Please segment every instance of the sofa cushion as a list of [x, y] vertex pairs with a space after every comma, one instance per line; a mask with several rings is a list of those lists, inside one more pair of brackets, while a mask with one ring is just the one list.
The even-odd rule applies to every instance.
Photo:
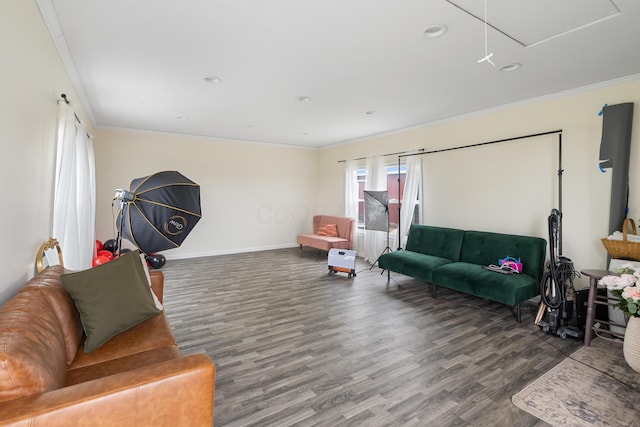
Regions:
[[84, 352], [91, 352], [116, 335], [140, 323], [159, 312], [154, 303], [150, 287], [144, 272], [139, 256], [139, 251], [133, 251], [124, 254], [114, 260], [91, 269], [75, 273], [67, 274], [61, 276], [64, 286], [70, 293], [80, 314], [81, 321], [86, 335], [84, 346]]
[[66, 356], [64, 336], [56, 313], [36, 289], [30, 288], [21, 290], [0, 308], [0, 402], [9, 401], [63, 387], [66, 368]]
[[539, 284], [537, 280], [525, 274], [503, 274], [483, 269], [481, 265], [462, 262], [457, 262], [440, 266], [433, 271], [433, 282], [445, 287], [508, 305], [516, 305], [533, 297], [539, 293]]
[[378, 260], [379, 267], [383, 269], [396, 272], [422, 280], [432, 282], [432, 273], [435, 268], [452, 262], [447, 259], [410, 251], [403, 251], [389, 252], [381, 256]]
[[452, 261], [457, 261], [459, 260], [464, 234], [463, 230], [448, 228], [420, 225], [412, 225], [407, 239], [406, 250], [420, 253], [446, 259]]
[[528, 236], [476, 231], [465, 231], [460, 260], [472, 264], [483, 265], [498, 264], [499, 259], [509, 256], [522, 259], [524, 273], [539, 282], [542, 278], [546, 253], [546, 242], [543, 238]]
[[62, 266], [57, 265], [48, 267], [28, 282], [23, 288], [32, 288], [40, 293], [44, 299], [48, 302], [55, 313], [57, 317], [63, 332], [65, 342], [67, 366], [73, 361], [80, 342], [82, 338], [83, 332], [81, 321], [73, 300], [68, 292], [63, 286], [61, 276], [65, 271]]
[[115, 336], [95, 351], [87, 353], [79, 349], [74, 360], [68, 369], [75, 369], [108, 361], [113, 360], [137, 353], [162, 347], [176, 345], [176, 341], [164, 311]]
[[124, 356], [123, 357], [75, 369], [71, 369], [67, 372], [66, 379], [66, 386], [72, 385], [136, 369], [153, 364], [163, 362], [167, 360], [176, 359], [182, 357], [176, 345], [171, 345]]

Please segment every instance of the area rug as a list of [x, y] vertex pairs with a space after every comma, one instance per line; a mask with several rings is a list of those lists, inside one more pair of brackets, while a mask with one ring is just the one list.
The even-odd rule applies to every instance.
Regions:
[[591, 347], [583, 347], [512, 397], [512, 402], [519, 408], [554, 426], [640, 426], [640, 375], [626, 366], [622, 352], [622, 343], [610, 341], [600, 338], [593, 341]]

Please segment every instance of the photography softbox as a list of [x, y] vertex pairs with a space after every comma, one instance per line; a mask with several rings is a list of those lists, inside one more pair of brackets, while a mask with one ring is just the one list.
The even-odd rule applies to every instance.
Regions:
[[122, 231], [122, 235], [133, 243], [143, 252], [147, 254], [179, 247], [201, 217], [200, 186], [176, 171], [163, 171], [142, 178], [134, 179], [130, 186], [130, 192], [126, 192], [128, 196], [116, 219], [116, 224]]
[[372, 191], [364, 190], [364, 209], [365, 229], [367, 230], [388, 231], [389, 226], [388, 207], [388, 191]]

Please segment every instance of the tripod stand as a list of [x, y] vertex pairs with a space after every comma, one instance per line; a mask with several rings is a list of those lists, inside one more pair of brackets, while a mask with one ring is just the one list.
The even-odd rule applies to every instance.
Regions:
[[387, 244], [386, 248], [384, 249], [372, 264], [369, 270], [372, 270], [375, 265], [382, 256], [383, 255], [389, 252], [392, 252], [392, 249], [390, 247], [390, 236], [389, 227], [387, 226], [386, 234]]
[[386, 231], [387, 235], [387, 246], [373, 263], [370, 269], [377, 263], [379, 258], [384, 254], [391, 251], [390, 245], [389, 226], [388, 191], [376, 191], [364, 190], [364, 197], [365, 230]]

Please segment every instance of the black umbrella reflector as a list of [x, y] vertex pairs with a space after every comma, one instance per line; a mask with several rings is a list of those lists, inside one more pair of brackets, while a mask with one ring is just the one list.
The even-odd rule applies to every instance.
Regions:
[[370, 191], [364, 190], [364, 205], [365, 229], [369, 230], [388, 231], [389, 226], [388, 209], [388, 191]]
[[149, 254], [168, 249], [179, 247], [194, 227], [201, 217], [200, 186], [176, 171], [164, 171], [146, 177], [135, 179], [131, 182], [130, 191], [133, 195], [133, 200], [125, 204], [118, 214], [116, 221], [118, 227], [122, 226], [122, 235], [136, 245], [142, 252]]

